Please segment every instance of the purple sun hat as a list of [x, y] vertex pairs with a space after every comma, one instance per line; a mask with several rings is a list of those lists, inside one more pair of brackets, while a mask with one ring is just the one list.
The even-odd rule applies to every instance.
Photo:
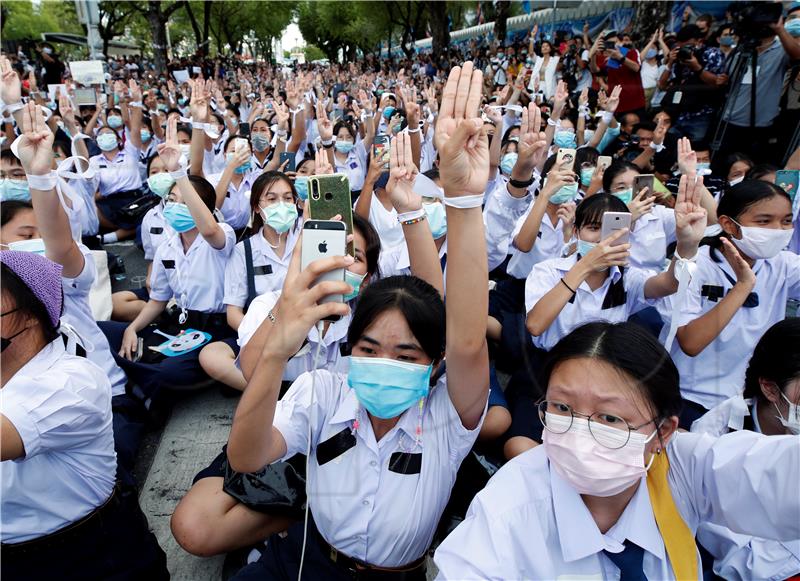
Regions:
[[58, 328], [63, 306], [62, 273], [62, 266], [40, 255], [31, 252], [8, 250], [2, 250], [0, 254], [0, 262], [12, 270], [33, 293], [46, 309], [54, 328]]

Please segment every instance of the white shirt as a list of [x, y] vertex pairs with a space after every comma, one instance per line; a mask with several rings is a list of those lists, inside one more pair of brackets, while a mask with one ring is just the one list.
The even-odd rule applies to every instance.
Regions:
[[[579, 285], [571, 302], [567, 303], [553, 322], [540, 336], [532, 337], [533, 345], [548, 351], [562, 338], [579, 326], [592, 321], [603, 321], [614, 323], [627, 321], [629, 316], [653, 304], [644, 295], [644, 286], [651, 273], [634, 268], [625, 268], [623, 277], [618, 267], [612, 265], [608, 276], [600, 287], [593, 291], [585, 280]], [[529, 314], [541, 298], [554, 288], [579, 259], [577, 253], [568, 257], [548, 260], [534, 266], [525, 283], [525, 312]], [[610, 287], [621, 279], [625, 293], [615, 301], [615, 294]]]
[[112, 396], [124, 394], [127, 378], [124, 372], [116, 363], [111, 353], [108, 340], [97, 325], [89, 303], [89, 295], [97, 275], [94, 259], [90, 250], [82, 245], [78, 245], [84, 258], [84, 267], [80, 274], [74, 278], [62, 277], [62, 284], [64, 299], [62, 321], [73, 327], [81, 338], [86, 340], [89, 344], [83, 345], [87, 352], [87, 358], [101, 368], [111, 382]]
[[230, 225], [222, 223], [221, 228], [225, 231], [226, 242], [222, 249], [215, 249], [199, 234], [185, 254], [179, 233], [172, 236], [156, 250], [151, 273], [151, 287], [150, 296], [153, 300], [168, 301], [174, 297], [181, 308], [208, 313], [224, 313], [224, 270], [235, 244], [235, 235]]
[[[300, 228], [293, 228], [288, 231], [284, 255], [279, 257], [263, 236], [263, 226], [258, 233], [249, 238], [251, 244], [254, 273], [255, 291], [258, 296], [267, 292], [281, 289], [283, 285], [292, 255], [293, 250], [301, 232]], [[224, 304], [244, 308], [248, 297], [248, 287], [245, 246], [244, 241], [237, 243], [225, 269], [225, 285]]]
[[551, 55], [545, 68], [543, 82], [540, 82], [541, 69], [544, 64], [544, 56], [537, 56], [532, 70], [531, 79], [528, 89], [533, 92], [535, 83], [538, 83], [538, 90], [542, 91], [546, 100], [550, 100], [555, 94], [557, 81], [556, 76], [559, 61], [559, 57], [555, 55]]
[[95, 235], [99, 232], [99, 220], [94, 198], [94, 180], [74, 179], [66, 180], [60, 177], [58, 181], [63, 193], [70, 200], [72, 207], [68, 215], [73, 238]]
[[640, 71], [642, 84], [643, 89], [657, 88], [657, 82], [661, 74], [667, 68], [663, 65], [657, 65], [659, 63], [651, 64], [643, 58], [641, 63], [641, 67]]
[[141, 237], [145, 260], [153, 261], [157, 248], [166, 240], [175, 234], [174, 230], [168, 226], [163, 215], [164, 204], [158, 204], [147, 212], [142, 220], [141, 229]]
[[[605, 534], [601, 533], [580, 495], [551, 468], [544, 445], [521, 454], [502, 467], [472, 502], [465, 520], [439, 547], [434, 556], [440, 579], [598, 579], [619, 580], [619, 570], [601, 550], [618, 552], [627, 538], [644, 549], [643, 570], [648, 579], [671, 580], [675, 578], [653, 511], [644, 479], [618, 521]], [[675, 433], [667, 447], [670, 461], [668, 484], [681, 517], [693, 533], [702, 522], [721, 524], [739, 532], [787, 540], [800, 537], [800, 497], [797, 493], [797, 483], [800, 479], [800, 437], [766, 437], [750, 432], [738, 432], [715, 438], [705, 435]], [[703, 577], [698, 553], [698, 579]]]
[[336, 154], [334, 154], [334, 161], [335, 165], [334, 169], [335, 173], [343, 173], [347, 175], [351, 191], [360, 191], [363, 186], [366, 173], [367, 163], [367, 152], [363, 141], [359, 138], [343, 163], [339, 160]]
[[[261, 173], [258, 169], [257, 171], [251, 171], [245, 174], [237, 189], [232, 180], [229, 183], [225, 201], [220, 209], [227, 223], [235, 230], [243, 229], [248, 223], [250, 216], [250, 199], [252, 184]], [[222, 177], [222, 173], [207, 176], [207, 179], [215, 189]]]
[[489, 267], [490, 271], [500, 265], [508, 255], [511, 244], [511, 234], [517, 221], [528, 212], [533, 199], [530, 193], [522, 198], [513, 197], [508, 191], [506, 179], [498, 179], [493, 189], [489, 192], [483, 212]]
[[664, 269], [667, 246], [671, 243], [676, 241], [676, 222], [674, 210], [658, 205], [654, 205], [651, 211], [638, 218], [633, 227], [630, 237], [631, 246], [630, 253], [630, 264], [635, 267], [660, 272]]
[[[690, 357], [683, 352], [677, 340], [673, 342], [670, 354], [681, 375], [681, 392], [684, 397], [709, 409], [726, 399], [740, 392], [748, 362], [757, 342], [770, 326], [785, 318], [786, 303], [788, 298], [800, 299], [800, 256], [784, 250], [772, 259], [756, 261], [753, 268], [756, 278], [755, 292], [758, 296], [759, 305], [751, 308], [742, 306], [714, 340], [698, 355]], [[659, 304], [659, 310], [666, 323], [673, 315], [678, 317], [677, 326], [683, 326], [714, 308], [733, 286], [726, 274], [735, 282], [736, 278], [725, 257], [704, 245], [697, 253], [697, 271], [690, 282], [685, 305], [675, 305], [675, 296], [667, 297]], [[709, 256], [712, 251], [717, 258], [717, 263]], [[665, 340], [666, 331], [662, 331], [661, 341]]]
[[37, 538], [56, 531], [82, 518], [104, 503], [110, 495], [115, 483], [116, 469], [113, 434], [110, 384], [104, 372], [88, 360], [67, 354], [59, 337], [46, 346], [12, 377], [0, 392], [1, 413], [14, 425], [23, 442], [26, 455], [19, 459], [0, 463], [0, 538], [3, 543], [16, 543]]
[[[347, 373], [349, 366], [349, 347], [347, 343], [347, 335], [352, 315], [348, 315], [330, 324], [322, 339], [316, 369], [324, 369], [333, 372]], [[281, 289], [264, 293], [253, 300], [238, 329], [238, 345], [243, 348], [250, 340], [267, 317], [270, 310], [274, 308], [280, 297]], [[284, 371], [283, 380], [288, 381], [293, 381], [301, 375], [314, 369], [314, 353], [321, 340], [315, 326], [309, 331], [306, 344], [288, 361]]]
[[[473, 430], [465, 429], [448, 395], [445, 377], [441, 378], [426, 400], [422, 417], [422, 436], [418, 445], [415, 440], [419, 409], [416, 404], [402, 415], [397, 425], [377, 442], [369, 420], [343, 375], [317, 370], [313, 409], [310, 409], [312, 374], [302, 374], [276, 406], [274, 425], [286, 440], [287, 452], [284, 459], [307, 450], [309, 421], [312, 427], [312, 447], [307, 478], [308, 501], [319, 531], [328, 543], [349, 556], [378, 566], [395, 567], [409, 563], [421, 557], [430, 545], [439, 520], [448, 500], [461, 462], [476, 440], [481, 424]], [[334, 452], [320, 465], [320, 451], [331, 438], [343, 432], [343, 436], [352, 433], [356, 417], [360, 417], [353, 446]], [[405, 473], [389, 470], [390, 459], [397, 454], [420, 454], [421, 469]]]
[[518, 219], [511, 235], [511, 252], [512, 256], [508, 264], [507, 273], [517, 279], [526, 279], [535, 265], [543, 261], [559, 257], [564, 246], [563, 221], [559, 219], [556, 224], [552, 223], [550, 217], [545, 213], [542, 218], [538, 236], [529, 252], [523, 252], [513, 246], [513, 240], [520, 232], [533, 207], [532, 203], [525, 214]]
[[117, 154], [111, 162], [101, 153], [90, 158], [90, 167], [94, 168], [97, 173], [92, 183], [103, 197], [118, 193], [137, 190], [143, 185], [139, 169], [139, 151], [128, 136], [122, 149]]

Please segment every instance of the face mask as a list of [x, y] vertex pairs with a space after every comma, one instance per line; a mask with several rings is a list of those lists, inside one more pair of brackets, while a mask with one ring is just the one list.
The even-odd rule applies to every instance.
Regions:
[[556, 132], [554, 138], [554, 142], [558, 147], [565, 148], [576, 148], [576, 141], [575, 134], [570, 131], [562, 130]]
[[384, 109], [383, 116], [387, 121], [391, 118], [395, 110], [395, 107], [391, 106], [388, 106]]
[[163, 199], [166, 198], [175, 182], [170, 176], [170, 174], [166, 172], [161, 172], [148, 177], [147, 182], [149, 187], [152, 192]]
[[445, 209], [442, 203], [435, 202], [433, 203], [424, 203], [423, 207], [426, 213], [430, 229], [435, 240], [440, 238], [446, 234], [447, 230], [447, 222]]
[[392, 133], [396, 134], [400, 132], [401, 130], [401, 124], [396, 124], [396, 125], [392, 127]]
[[195, 221], [186, 205], [181, 203], [168, 202], [165, 207], [163, 213], [165, 220], [172, 229], [179, 233], [186, 232], [196, 227]]
[[[242, 174], [246, 173], [250, 170], [251, 166], [250, 159], [243, 164], [238, 166], [234, 170], [234, 174]], [[234, 155], [233, 153], [228, 153], [226, 156], [227, 162], [229, 163], [233, 161]]]
[[591, 181], [595, 171], [594, 167], [589, 168], [585, 168], [581, 169], [580, 174], [580, 184], [586, 187], [590, 185]]
[[178, 104], [181, 106], [185, 106], [187, 102], [187, 98], [183, 97], [179, 97], [181, 98], [178, 98]]
[[788, 416], [785, 420], [778, 406], [776, 402], [774, 404], [779, 415], [777, 416], [782, 425], [795, 435], [800, 435], [800, 406], [791, 402], [782, 392], [781, 394], [782, 398], [786, 401], [789, 407]]
[[169, 110], [167, 105], [165, 104], [158, 104], [157, 107], [158, 110], [163, 112], [167, 112]]
[[731, 187], [736, 185], [740, 183], [744, 180], [744, 176], [740, 176], [736, 178], [733, 178], [735, 179], [729, 181], [729, 184]]
[[334, 146], [336, 150], [342, 153], [349, 153], [354, 147], [354, 143], [349, 141], [336, 141]]
[[581, 256], [585, 256], [593, 249], [598, 245], [595, 243], [584, 241], [579, 239], [577, 242], [577, 253]]
[[298, 216], [297, 207], [293, 204], [283, 202], [279, 202], [263, 208], [262, 207], [261, 212], [265, 224], [272, 228], [279, 234], [287, 232], [295, 222]]
[[577, 195], [578, 187], [578, 183], [574, 183], [563, 186], [551, 196], [549, 202], [553, 204], [558, 205], [574, 200]]
[[632, 187], [616, 192], [612, 194], [617, 197], [627, 205], [631, 202], [633, 195]]
[[658, 52], [654, 49], [649, 49], [645, 55], [645, 59], [651, 59], [656, 57]]
[[140, 132], [140, 137], [142, 142], [146, 142], [150, 140], [151, 139], [151, 135], [150, 131], [145, 129], [141, 129]]
[[[719, 42], [720, 46], [730, 47], [734, 46], [735, 41], [734, 37], [730, 36], [722, 36], [719, 38]], [[788, 31], [788, 27], [785, 26], [787, 29]]]
[[51, 55], [53, 52], [52, 48], [46, 47], [44, 49], [43, 47], [43, 52], [48, 55]]
[[97, 137], [97, 144], [100, 149], [107, 152], [116, 149], [118, 145], [118, 143], [116, 135], [112, 133], [103, 133]]
[[366, 275], [358, 275], [349, 271], [350, 270], [345, 269], [345, 282], [349, 284], [353, 287], [353, 291], [351, 293], [344, 295], [344, 301], [347, 302], [352, 300], [357, 297], [360, 291], [361, 285]]
[[294, 186], [299, 198], [304, 201], [308, 199], [308, 176], [297, 176], [295, 179]]
[[697, 175], [709, 175], [711, 172], [710, 167], [710, 163], [706, 162], [698, 162], [696, 165]]
[[516, 162], [518, 158], [518, 154], [514, 152], [510, 152], [505, 154], [502, 158], [500, 165], [501, 170], [505, 175], [510, 175]]
[[266, 135], [260, 134], [251, 134], [251, 142], [254, 150], [260, 153], [265, 151], [269, 145], [269, 140]]
[[[606, 497], [616, 495], [630, 487], [646, 475], [647, 469], [644, 464], [644, 453], [646, 445], [656, 435], [656, 430], [649, 436], [633, 431], [628, 435], [627, 431], [609, 427], [595, 422], [590, 433], [588, 420], [583, 418], [573, 418], [547, 413], [546, 422], [557, 431], [567, 430], [563, 433], [558, 434], [545, 429], [543, 433], [543, 443], [553, 469], [579, 493], [593, 496]], [[614, 449], [601, 445], [594, 437], [599, 438], [613, 446], [619, 446], [622, 440], [628, 439], [624, 446]]]
[[421, 398], [426, 397], [429, 392], [429, 385], [432, 365], [422, 365], [381, 358], [351, 357], [347, 383], [354, 391], [358, 400], [370, 414], [383, 420], [399, 416]]
[[45, 254], [45, 245], [43, 239], [39, 238], [33, 238], [35, 239], [23, 240], [9, 243], [7, 247], [11, 250], [29, 252], [44, 256]]
[[108, 124], [108, 126], [115, 129], [120, 128], [123, 124], [122, 118], [119, 116], [110, 116], [107, 118]]
[[179, 144], [179, 147], [183, 156], [185, 156], [187, 160], [189, 159], [190, 155], [191, 148], [191, 144]]
[[6, 179], [0, 180], [0, 201], [22, 201], [29, 202], [31, 199], [29, 186], [27, 180], [12, 179], [8, 178]]
[[793, 235], [794, 229], [779, 229], [756, 227], [746, 227], [734, 222], [739, 226], [742, 238], [738, 239], [731, 237], [731, 241], [743, 252], [752, 259], [769, 259], [775, 257], [787, 246]]
[[800, 37], [800, 19], [796, 18], [785, 22], [784, 27], [789, 34], [794, 37]]

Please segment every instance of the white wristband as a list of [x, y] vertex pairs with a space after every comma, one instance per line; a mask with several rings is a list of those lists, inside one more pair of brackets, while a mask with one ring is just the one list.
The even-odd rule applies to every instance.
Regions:
[[4, 112], [8, 115], [13, 115], [13, 113], [21, 109], [25, 106], [20, 100], [19, 102], [5, 105]]
[[41, 175], [26, 175], [29, 187], [32, 189], [44, 191], [55, 189], [57, 181], [57, 173], [52, 169], [49, 173]]
[[452, 197], [444, 196], [443, 199], [443, 203], [447, 206], [459, 209], [467, 209], [478, 208], [483, 205], [484, 197], [483, 193], [476, 195]]
[[183, 167], [177, 170], [169, 172], [171, 178], [176, 181], [184, 177], [188, 177], [188, 173], [187, 168]]
[[334, 143], [335, 139], [330, 139], [332, 140], [324, 141], [326, 140], [321, 140], [320, 142], [323, 147], [331, 147]]
[[651, 142], [649, 145], [650, 148], [654, 150], [658, 153], [665, 149], [665, 145], [663, 143], [661, 144], [656, 144], [655, 142]]
[[560, 119], [556, 121], [555, 122], [552, 118], [548, 118], [547, 122], [548, 126], [552, 126], [557, 128], [561, 126], [561, 123]]
[[426, 212], [424, 208], [403, 213], [397, 215], [398, 222], [402, 223], [407, 221], [416, 220], [426, 216]]
[[414, 129], [406, 129], [407, 133], [411, 134], [414, 133], [418, 133], [420, 132], [420, 128], [418, 127]]
[[130, 101], [128, 104], [129, 107], [138, 108], [143, 108], [143, 106], [142, 102], [138, 101]]
[[284, 137], [288, 134], [287, 130], [283, 129], [278, 129], [275, 131], [275, 135], [279, 137]]
[[610, 125], [613, 119], [613, 112], [609, 111], [604, 111], [601, 115], [601, 119], [606, 125]]
[[191, 118], [190, 122], [192, 129], [196, 129], [205, 130], [209, 127], [207, 123], [197, 122], [192, 119]]

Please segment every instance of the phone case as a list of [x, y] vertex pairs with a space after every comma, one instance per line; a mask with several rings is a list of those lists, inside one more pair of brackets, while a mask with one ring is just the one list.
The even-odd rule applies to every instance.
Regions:
[[785, 191], [789, 196], [793, 203], [797, 194], [798, 188], [800, 188], [800, 170], [778, 170], [776, 173], [775, 183]]
[[383, 169], [389, 169], [390, 157], [390, 138], [386, 135], [378, 135], [373, 140], [373, 152], [372, 150], [373, 157], [384, 160]]
[[279, 164], [281, 167], [288, 158], [289, 162], [284, 171], [296, 171], [295, 160], [295, 153], [291, 152], [281, 152], [279, 158]]
[[[345, 251], [347, 233], [342, 222], [313, 220], [309, 220], [304, 223], [301, 253], [301, 268], [305, 269], [311, 262], [323, 258], [343, 255]], [[345, 281], [344, 269], [337, 269], [326, 273], [315, 280], [314, 285], [324, 281]], [[343, 302], [343, 295], [330, 295], [323, 298], [320, 302]]]
[[652, 174], [642, 174], [634, 178], [634, 188], [633, 195], [634, 197], [638, 195], [644, 187], [648, 187], [648, 195], [652, 195], [654, 192], [655, 176]]
[[[601, 240], [605, 239], [619, 229], [626, 228], [630, 230], [631, 224], [631, 214], [626, 212], [605, 212], [603, 215], [601, 229]], [[629, 233], [614, 241], [613, 246], [624, 244], [629, 242], [630, 231]]]
[[556, 165], [560, 166], [565, 163], [569, 163], [569, 169], [574, 170], [574, 166], [576, 151], [575, 149], [567, 148], [560, 148], [557, 154]]
[[[352, 202], [348, 177], [343, 174], [332, 174], [334, 175], [309, 176], [309, 198], [310, 218], [314, 220], [329, 220], [337, 215], [341, 215], [342, 221], [345, 225], [347, 234], [353, 234]], [[354, 245], [351, 241], [347, 246], [347, 253], [354, 257]]]

